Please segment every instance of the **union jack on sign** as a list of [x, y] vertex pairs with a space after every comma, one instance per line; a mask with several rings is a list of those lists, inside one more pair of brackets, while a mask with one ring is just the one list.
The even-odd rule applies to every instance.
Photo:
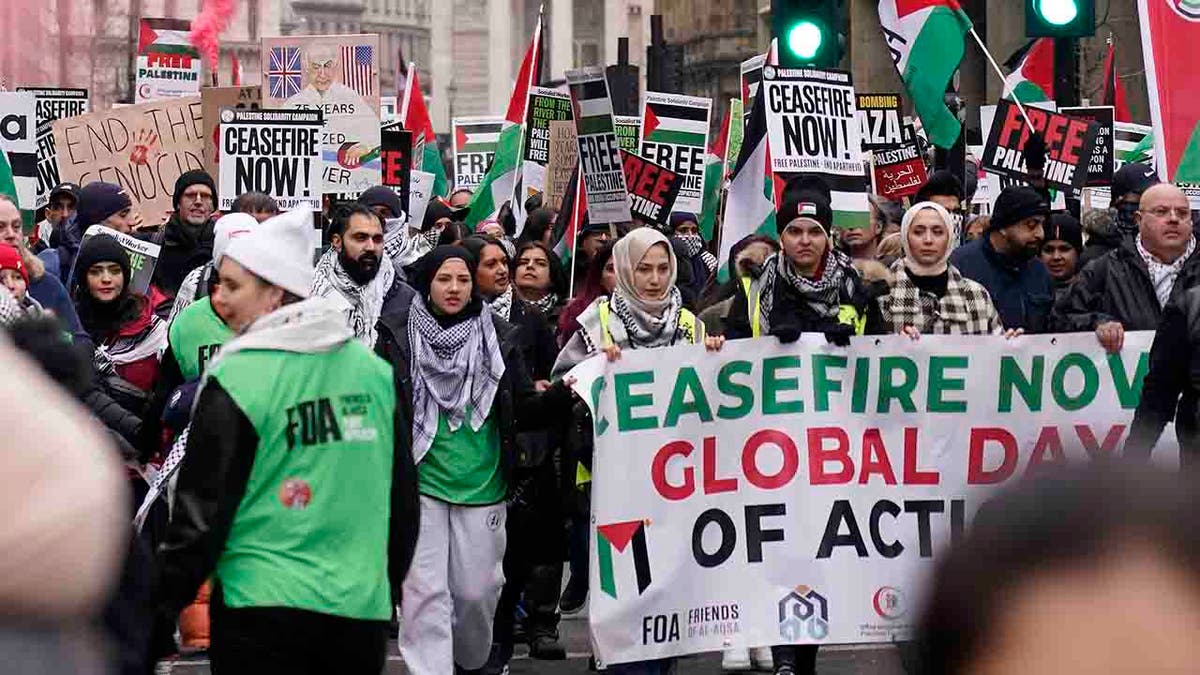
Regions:
[[300, 51], [299, 47], [272, 47], [270, 51], [268, 75], [269, 94], [272, 98], [285, 99], [299, 93], [301, 89], [302, 73]]
[[373, 55], [373, 47], [368, 45], [360, 45], [356, 46], [341, 46], [341, 53], [344, 84], [363, 97], [369, 97], [373, 95], [373, 79], [372, 75]]

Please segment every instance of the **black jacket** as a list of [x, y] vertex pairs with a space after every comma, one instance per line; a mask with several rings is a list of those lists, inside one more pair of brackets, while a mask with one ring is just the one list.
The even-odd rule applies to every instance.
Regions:
[[[497, 425], [501, 448], [501, 471], [511, 489], [518, 460], [516, 437], [518, 432], [544, 429], [554, 420], [564, 418], [570, 410], [572, 400], [570, 391], [560, 379], [546, 392], [537, 393], [525, 364], [517, 329], [503, 319], [493, 317], [505, 367], [493, 403], [492, 416]], [[394, 293], [385, 303], [379, 322], [376, 353], [392, 363], [397, 394], [396, 450], [412, 458], [413, 385], [411, 367], [411, 354], [407, 326], [414, 291], [406, 285], [403, 292]]]
[[[794, 342], [801, 333], [810, 332], [824, 333], [830, 342], [842, 342], [850, 336], [845, 333], [846, 326], [838, 322], [836, 318], [818, 315], [802, 297], [780, 276], [776, 276], [772, 306], [768, 322], [770, 327], [769, 334], [777, 336], [784, 342]], [[854, 306], [861, 316], [866, 316], [865, 334], [881, 334], [887, 332], [877, 303], [872, 300], [871, 294], [863, 283], [856, 270], [847, 268], [845, 275], [845, 283], [840, 291], [839, 304]], [[753, 335], [748, 308], [748, 299], [744, 291], [734, 294], [733, 302], [725, 322], [725, 338], [730, 339], [748, 338]]]
[[1087, 242], [1078, 262], [1078, 268], [1081, 269], [1090, 263], [1117, 249], [1121, 248], [1124, 243], [1133, 241], [1132, 237], [1125, 237], [1118, 232], [1113, 231], [1104, 233], [1094, 232], [1089, 235]]
[[210, 219], [195, 232], [181, 221], [178, 213], [171, 216], [165, 226], [161, 251], [154, 272], [152, 283], [169, 296], [174, 297], [187, 274], [211, 260], [214, 237], [214, 221]]
[[1048, 318], [1054, 302], [1052, 282], [1048, 269], [1039, 259], [1013, 259], [1000, 253], [993, 246], [986, 232], [982, 237], [957, 248], [948, 259], [964, 276], [983, 285], [988, 292], [1005, 328], [1023, 328], [1026, 333], [1046, 333]]
[[[1103, 322], [1118, 321], [1127, 331], [1140, 330], [1154, 330], [1158, 325], [1162, 312], [1148, 270], [1133, 240], [1127, 240], [1117, 249], [1084, 267], [1075, 282], [1055, 305], [1049, 322], [1053, 332], [1090, 332]], [[1174, 300], [1182, 292], [1200, 284], [1200, 255], [1194, 255], [1184, 263], [1171, 293]]]
[[[259, 439], [254, 426], [234, 400], [216, 380], [210, 380], [199, 395], [186, 448], [186, 457], [178, 473], [174, 510], [164, 541], [159, 549], [160, 563], [155, 605], [161, 617], [173, 617], [193, 600], [198, 588], [214, 569], [223, 550], [235, 515], [244, 495], [254, 462]], [[401, 438], [410, 435], [397, 407], [394, 421], [395, 449], [391, 494], [388, 563], [393, 598], [397, 598], [414, 552], [419, 528], [419, 503], [416, 485], [416, 471], [407, 447], [401, 445]]]
[[1175, 296], [1164, 309], [1149, 356], [1149, 368], [1143, 382], [1140, 399], [1125, 447], [1125, 455], [1147, 458], [1167, 422], [1174, 419], [1181, 452], [1181, 462], [1184, 467], [1194, 464], [1200, 456], [1200, 444], [1197, 432], [1200, 397], [1200, 288], [1192, 288]]
[[534, 380], [548, 380], [557, 355], [557, 346], [553, 332], [544, 315], [529, 303], [514, 297], [508, 322], [517, 330], [516, 336], [530, 377]]

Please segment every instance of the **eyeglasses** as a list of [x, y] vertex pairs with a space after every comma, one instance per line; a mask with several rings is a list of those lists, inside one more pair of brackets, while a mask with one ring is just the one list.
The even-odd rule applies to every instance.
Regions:
[[207, 191], [193, 190], [187, 190], [182, 195], [182, 200], [199, 201], [212, 201], [213, 197], [212, 193]]
[[1191, 209], [1186, 207], [1178, 207], [1174, 208], [1165, 206], [1160, 206], [1148, 210], [1147, 213], [1157, 218], [1167, 218], [1173, 215], [1180, 220], [1190, 220], [1191, 216]]

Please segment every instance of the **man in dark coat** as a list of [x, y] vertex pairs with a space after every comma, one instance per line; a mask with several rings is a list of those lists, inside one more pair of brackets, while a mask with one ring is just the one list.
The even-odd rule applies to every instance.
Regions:
[[175, 211], [167, 222], [163, 234], [162, 248], [153, 277], [153, 284], [165, 293], [173, 297], [189, 272], [211, 260], [214, 235], [214, 222], [212, 217], [216, 210], [217, 198], [216, 186], [211, 176], [203, 170], [192, 170], [181, 175], [175, 185], [173, 203]]
[[1044, 332], [1053, 300], [1053, 281], [1045, 265], [1038, 257], [1044, 235], [1043, 229], [1049, 215], [1049, 205], [1040, 191], [1024, 186], [1015, 186], [1006, 189], [997, 197], [988, 229], [983, 236], [960, 247], [951, 255], [950, 261], [964, 276], [981, 284], [986, 288], [1006, 329], [1020, 328], [1029, 333]]
[[1103, 346], [1110, 352], [1118, 351], [1123, 344], [1124, 332], [1132, 330], [1154, 330], [1159, 324], [1163, 307], [1182, 292], [1200, 284], [1200, 256], [1194, 255], [1195, 243], [1187, 197], [1175, 185], [1161, 184], [1149, 188], [1141, 197], [1141, 206], [1135, 217], [1139, 230], [1135, 238], [1124, 240], [1119, 247], [1086, 266], [1072, 286], [1055, 306], [1051, 318], [1051, 328], [1057, 332], [1094, 331]]

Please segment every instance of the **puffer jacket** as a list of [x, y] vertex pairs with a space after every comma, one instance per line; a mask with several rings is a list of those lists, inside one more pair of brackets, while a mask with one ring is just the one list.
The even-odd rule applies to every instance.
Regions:
[[[1050, 318], [1050, 327], [1053, 332], [1090, 332], [1104, 322], [1117, 321], [1128, 331], [1157, 329], [1162, 312], [1148, 270], [1133, 240], [1126, 240], [1120, 247], [1084, 267], [1076, 280], [1055, 305]], [[1171, 294], [1173, 300], [1183, 292], [1200, 284], [1200, 255], [1194, 255], [1183, 264]]]

